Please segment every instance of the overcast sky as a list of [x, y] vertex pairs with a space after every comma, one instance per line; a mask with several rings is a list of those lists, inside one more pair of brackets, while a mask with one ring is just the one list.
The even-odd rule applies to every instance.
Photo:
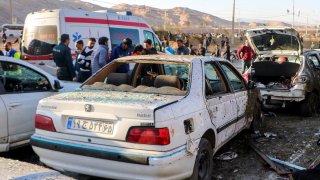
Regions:
[[[211, 14], [222, 18], [230, 20], [232, 16], [232, 6], [233, 0], [84, 0], [82, 1], [92, 2], [106, 7], [110, 7], [120, 3], [143, 5], [164, 9], [167, 9], [175, 7], [186, 7]], [[250, 19], [273, 20], [278, 20], [287, 22], [292, 23], [292, 18], [293, 0], [236, 0], [236, 19]], [[295, 11], [296, 15], [295, 20], [296, 22], [305, 23], [307, 22], [307, 17], [309, 17], [309, 23], [316, 24], [320, 24], [320, 0], [294, 0], [295, 4]], [[288, 9], [291, 14], [290, 16], [287, 12]], [[298, 13], [300, 10], [300, 15], [298, 18]]]

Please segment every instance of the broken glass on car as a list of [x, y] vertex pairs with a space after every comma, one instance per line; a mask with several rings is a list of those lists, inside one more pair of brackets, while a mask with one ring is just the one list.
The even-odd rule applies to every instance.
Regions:
[[[85, 83], [82, 87], [83, 90], [115, 91], [125, 92], [140, 93], [156, 94], [173, 95], [178, 95], [182, 96], [187, 94], [190, 84], [190, 64], [185, 62], [173, 62], [145, 60], [134, 60], [136, 61], [120, 62], [116, 61], [112, 63], [105, 67]], [[129, 71], [125, 73], [117, 71], [117, 68], [124, 65], [129, 66]]]

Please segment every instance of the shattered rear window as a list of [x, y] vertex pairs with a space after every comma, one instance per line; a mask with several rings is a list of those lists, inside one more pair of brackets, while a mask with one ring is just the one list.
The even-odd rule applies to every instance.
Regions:
[[[105, 67], [94, 76], [89, 79], [82, 87], [83, 90], [115, 91], [123, 92], [140, 93], [154, 94], [173, 95], [182, 96], [186, 95], [189, 90], [190, 86], [190, 63], [182, 63], [159, 61], [139, 60], [134, 61], [126, 62], [114, 62]], [[124, 72], [124, 68], [126, 71]]]
[[259, 51], [264, 51], [279, 50], [283, 50], [298, 51], [299, 49], [299, 44], [298, 39], [294, 36], [284, 34], [270, 33], [266, 33], [268, 34], [264, 34], [252, 37], [253, 42]]

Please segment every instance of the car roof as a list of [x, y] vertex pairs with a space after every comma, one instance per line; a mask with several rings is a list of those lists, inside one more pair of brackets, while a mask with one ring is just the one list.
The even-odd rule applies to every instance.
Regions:
[[294, 30], [293, 28], [284, 26], [261, 26], [263, 27], [259, 27], [252, 29], [245, 30], [248, 31], [254, 31], [269, 30]]
[[155, 61], [162, 61], [178, 63], [192, 63], [192, 62], [201, 60], [206, 62], [207, 61], [227, 61], [225, 60], [220, 58], [212, 57], [199, 56], [185, 55], [142, 55], [138, 56], [128, 56], [117, 59], [116, 62], [125, 62], [138, 60]]

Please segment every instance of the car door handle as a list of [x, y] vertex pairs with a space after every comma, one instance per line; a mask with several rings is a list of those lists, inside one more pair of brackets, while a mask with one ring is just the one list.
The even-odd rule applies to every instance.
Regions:
[[7, 104], [10, 106], [8, 107], [14, 108], [19, 106], [23, 104], [22, 103], [14, 102], [16, 103], [11, 103]]

